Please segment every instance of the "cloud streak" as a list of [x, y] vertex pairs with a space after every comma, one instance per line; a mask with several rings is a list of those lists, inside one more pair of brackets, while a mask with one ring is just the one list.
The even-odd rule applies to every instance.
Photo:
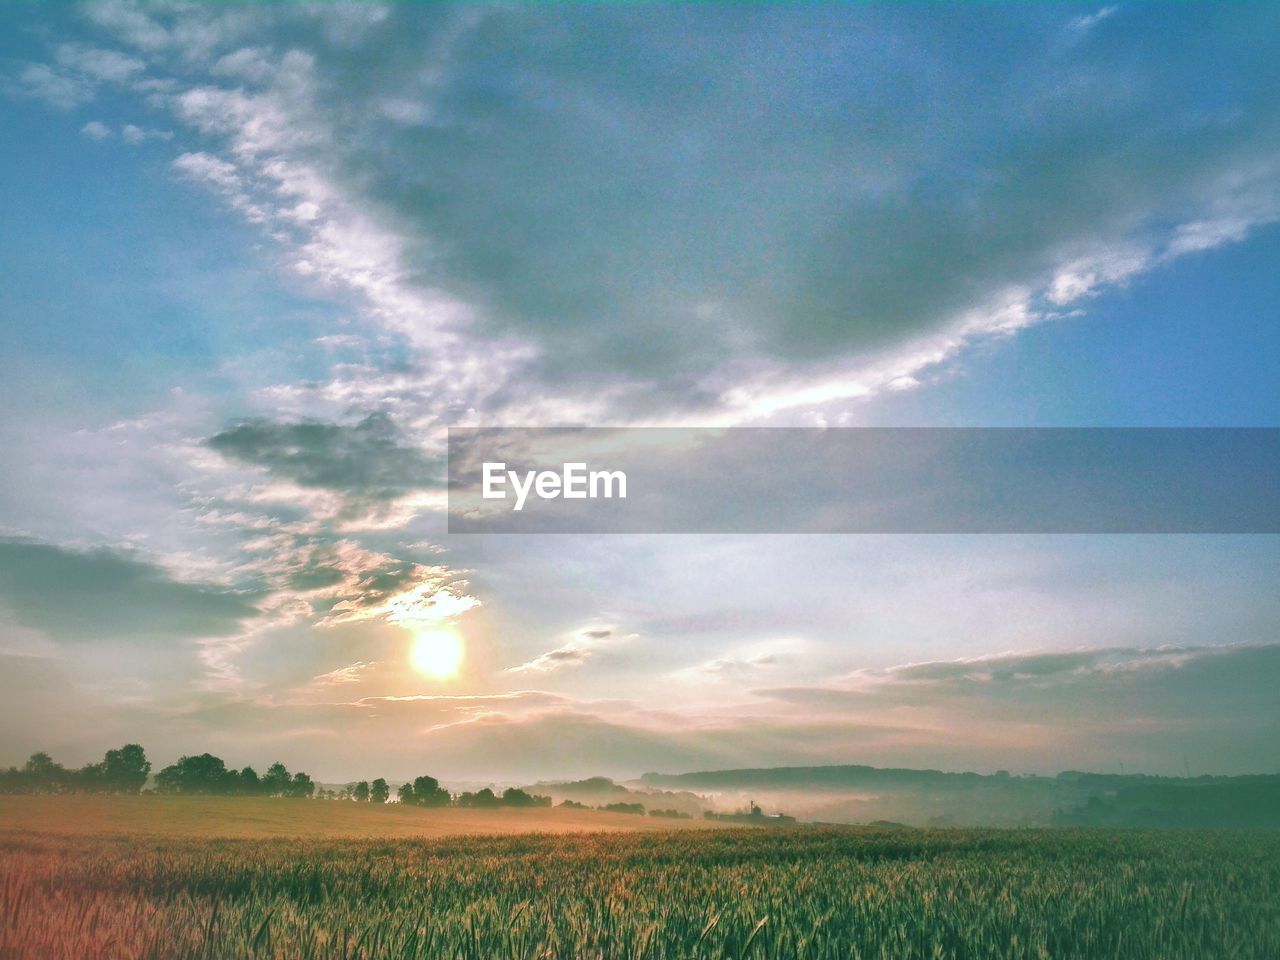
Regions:
[[593, 626], [584, 628], [563, 644], [517, 665], [506, 668], [507, 674], [545, 674], [584, 666], [603, 648], [628, 638], [620, 637], [613, 626]]

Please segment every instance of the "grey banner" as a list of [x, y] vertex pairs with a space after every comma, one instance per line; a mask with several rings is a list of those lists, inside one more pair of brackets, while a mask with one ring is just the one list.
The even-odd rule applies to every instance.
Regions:
[[844, 429], [766, 428], [454, 428], [449, 431], [449, 532], [458, 533], [1280, 533], [1280, 428], [866, 428]]

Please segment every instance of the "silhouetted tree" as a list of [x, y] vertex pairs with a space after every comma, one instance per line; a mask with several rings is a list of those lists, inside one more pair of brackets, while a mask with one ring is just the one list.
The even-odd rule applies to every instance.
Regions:
[[314, 794], [316, 787], [309, 775], [303, 772], [299, 772], [294, 774], [285, 792], [285, 796], [297, 798], [310, 798]]
[[550, 806], [551, 802], [550, 797], [532, 795], [523, 790], [514, 787], [505, 789], [499, 802], [501, 806], [516, 807], [531, 807]]
[[292, 778], [288, 770], [283, 763], [277, 761], [271, 765], [261, 779], [261, 788], [263, 793], [269, 796], [283, 796], [288, 795], [292, 782]]
[[[137, 794], [146, 783], [152, 767], [142, 747], [136, 744], [127, 744], [105, 753], [101, 762], [70, 771], [43, 752], [32, 755], [23, 767], [0, 770], [0, 792], [58, 792], [77, 791]], [[281, 762], [274, 763], [261, 779], [252, 767], [245, 766], [241, 771], [229, 770], [222, 759], [208, 753], [183, 757], [155, 775], [155, 789], [161, 793], [169, 793], [311, 797], [316, 794], [316, 785], [306, 773], [291, 774]]]
[[599, 808], [604, 811], [644, 816], [645, 810], [643, 804], [639, 803], [616, 802], [607, 804]]
[[54, 761], [47, 753], [39, 752], [30, 756], [23, 769], [23, 776], [27, 783], [29, 793], [52, 793], [61, 792], [67, 788], [71, 775], [70, 771]]
[[377, 778], [370, 784], [370, 798], [371, 802], [381, 804], [387, 802], [390, 794], [389, 787], [386, 780], [382, 778]]
[[361, 781], [356, 784], [353, 793], [354, 799], [359, 802], [367, 802], [370, 797], [370, 787], [368, 781]]
[[103, 788], [113, 793], [134, 794], [140, 792], [146, 782], [152, 768], [151, 762], [147, 758], [144, 750], [139, 744], [127, 744], [117, 749], [108, 750], [101, 765], [101, 777]]
[[257, 795], [263, 792], [262, 783], [256, 771], [250, 766], [246, 766], [238, 773], [236, 785], [236, 792], [243, 795]]
[[170, 793], [222, 794], [228, 792], [232, 782], [223, 760], [208, 753], [195, 756], [183, 756], [178, 762], [163, 769], [156, 775], [156, 788], [159, 793]]
[[458, 805], [462, 807], [485, 808], [496, 808], [499, 804], [498, 798], [490, 788], [487, 787], [475, 792], [463, 792], [458, 799]]
[[412, 783], [403, 783], [397, 790], [397, 797], [400, 803], [408, 805], [415, 805], [414, 789]]
[[429, 776], [418, 776], [413, 783], [412, 792], [414, 805], [425, 807], [439, 807], [450, 806], [451, 798], [447, 790], [440, 787], [437, 779]]
[[94, 764], [90, 763], [74, 771], [69, 771], [65, 787], [74, 792], [84, 792], [95, 793], [107, 791], [104, 775], [103, 767], [101, 763]]

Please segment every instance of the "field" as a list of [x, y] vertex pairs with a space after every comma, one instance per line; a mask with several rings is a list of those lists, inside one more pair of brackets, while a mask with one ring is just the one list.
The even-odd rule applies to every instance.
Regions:
[[662, 831], [704, 825], [698, 821], [675, 821], [598, 811], [548, 808], [479, 810], [454, 808], [426, 809], [400, 805], [242, 797], [157, 796], [107, 797], [87, 795], [55, 796], [0, 796], [0, 835], [30, 832], [92, 836], [117, 835], [183, 838], [305, 838], [309, 839], [370, 838], [431, 838], [469, 834], [489, 835], [613, 831]]
[[131, 957], [182, 958], [565, 958], [921, 958], [1114, 958], [1118, 959], [1280, 958], [1280, 836], [1143, 832], [811, 829], [799, 828], [476, 836], [427, 839], [187, 839], [142, 831], [112, 837], [70, 832], [0, 831], [0, 957], [50, 958]]

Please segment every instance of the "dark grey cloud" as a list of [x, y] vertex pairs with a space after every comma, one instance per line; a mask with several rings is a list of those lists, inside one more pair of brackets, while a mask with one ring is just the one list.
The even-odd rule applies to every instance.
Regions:
[[178, 580], [155, 564], [106, 549], [81, 551], [31, 540], [0, 540], [0, 601], [18, 621], [68, 643], [110, 639], [188, 638], [218, 636], [236, 632], [244, 621], [258, 614], [255, 594], [218, 585]]
[[208, 439], [209, 447], [234, 460], [264, 468], [278, 476], [292, 480], [301, 486], [350, 493], [365, 499], [392, 499], [412, 490], [440, 484], [440, 465], [418, 450], [401, 445], [397, 429], [388, 415], [373, 412], [352, 426], [309, 420], [285, 423], [258, 418], [236, 424]]
[[974, 678], [995, 681], [1013, 681], [1051, 676], [1098, 666], [1106, 656], [1105, 652], [1084, 651], [1064, 653], [1048, 653], [1002, 656], [966, 661], [946, 661], [906, 665], [893, 670], [891, 674], [894, 679], [905, 681], [950, 681]]
[[[417, 242], [420, 280], [456, 291], [479, 306], [493, 328], [545, 342], [552, 367], [577, 370], [609, 366], [635, 373], [691, 373], [734, 355], [757, 354], [805, 362], [898, 341], [1013, 284], [1037, 282], [1063, 262], [1260, 198], [1246, 171], [1265, 171], [1280, 143], [1280, 112], [1273, 95], [1280, 73], [1267, 44], [1280, 15], [1269, 7], [1126, 9], [1081, 38], [1069, 28], [1075, 12], [1047, 5], [996, 12], [981, 7], [895, 8], [865, 6], [697, 7], [496, 8], [468, 19], [401, 7], [394, 12], [404, 35], [419, 34], [433, 69], [395, 56], [382, 65], [325, 62], [328, 77], [346, 96], [334, 106], [338, 125], [361, 130], [346, 160], [353, 180]], [[377, 108], [387, 88], [420, 105], [419, 117]]]

